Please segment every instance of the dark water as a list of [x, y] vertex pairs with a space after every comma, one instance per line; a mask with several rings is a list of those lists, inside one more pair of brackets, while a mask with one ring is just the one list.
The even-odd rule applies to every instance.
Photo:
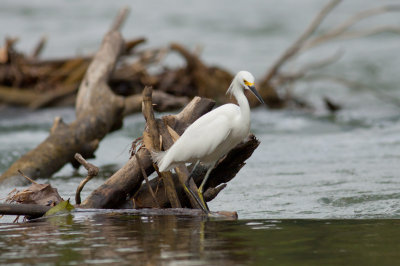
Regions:
[[400, 262], [400, 230], [399, 232], [400, 220], [251, 220], [225, 221], [169, 216], [142, 217], [138, 216], [102, 214], [90, 215], [81, 213], [77, 214], [60, 216], [21, 225], [0, 225], [0, 263], [77, 265], [88, 264], [165, 265], [338, 265], [394, 265]]
[[[355, 40], [333, 42], [302, 55], [284, 69], [291, 71], [299, 70], [304, 64], [317, 61], [341, 50], [345, 54], [336, 64], [315, 72], [347, 78], [367, 84], [367, 88], [351, 88], [331, 82], [300, 82], [293, 89], [293, 93], [309, 102], [315, 107], [313, 111], [256, 109], [252, 111], [252, 130], [262, 143], [238, 175], [210, 205], [213, 210], [238, 211], [239, 221], [206, 220], [181, 217], [144, 217], [120, 215], [81, 213], [11, 226], [12, 218], [3, 217], [0, 221], [0, 264], [104, 264], [191, 265], [241, 264], [322, 265], [394, 265], [399, 264], [400, 183], [400, 78], [399, 35], [382, 34]], [[122, 32], [126, 38], [148, 37], [148, 47], [168, 45], [172, 41], [177, 41], [192, 49], [197, 45], [203, 46], [202, 58], [209, 64], [215, 64], [234, 72], [244, 69], [250, 70], [258, 81], [272, 64], [306, 27], [326, 1], [314, 0], [290, 0], [206, 1], [104, 1], [32, 1], [3, 0], [0, 9], [0, 38], [17, 35], [21, 39], [17, 47], [29, 53], [41, 35], [46, 34], [49, 39], [43, 57], [59, 57], [93, 53], [97, 48], [115, 13], [121, 6], [130, 5], [132, 12]], [[55, 116], [61, 116], [67, 123], [74, 120], [74, 109], [60, 108], [32, 111], [13, 108], [0, 110], [0, 172], [5, 171], [13, 161], [45, 139]], [[144, 118], [139, 114], [125, 118], [123, 129], [108, 135], [101, 143], [92, 162], [100, 167], [100, 176], [88, 183], [82, 193], [83, 199], [126, 161], [131, 141], [140, 135], [144, 126]], [[325, 21], [321, 30], [337, 25], [356, 12], [397, 1], [352, 0], [343, 2]], [[49, 183], [58, 188], [62, 197], [73, 199], [76, 187], [86, 174], [82, 168], [76, 173], [68, 164], [49, 180], [39, 179], [40, 183]], [[362, 22], [351, 29], [362, 29], [385, 25], [400, 25], [400, 16], [395, 11]], [[325, 95], [342, 105], [343, 109], [333, 115], [325, 110], [322, 99]], [[183, 65], [181, 58], [171, 56], [166, 59], [166, 65]], [[14, 186], [0, 186], [0, 199], [4, 199]]]

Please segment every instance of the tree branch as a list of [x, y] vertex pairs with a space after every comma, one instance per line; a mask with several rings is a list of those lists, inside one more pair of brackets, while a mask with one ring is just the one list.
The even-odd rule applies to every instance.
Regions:
[[285, 63], [295, 55], [302, 48], [303, 44], [315, 31], [320, 25], [324, 19], [329, 13], [334, 8], [342, 1], [340, 0], [331, 0], [317, 15], [306, 30], [278, 59], [272, 66], [269, 71], [264, 78], [264, 82], [269, 82], [276, 74], [284, 63]]

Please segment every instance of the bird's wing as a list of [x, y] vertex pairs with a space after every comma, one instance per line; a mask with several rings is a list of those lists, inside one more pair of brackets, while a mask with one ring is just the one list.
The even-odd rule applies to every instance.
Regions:
[[225, 108], [218, 108], [208, 113], [197, 120], [191, 125], [171, 148], [173, 150], [175, 161], [187, 161], [201, 158], [211, 154], [218, 146], [226, 140], [232, 130], [231, 123], [231, 116], [232, 112], [237, 112], [236, 107], [233, 107], [232, 110]]

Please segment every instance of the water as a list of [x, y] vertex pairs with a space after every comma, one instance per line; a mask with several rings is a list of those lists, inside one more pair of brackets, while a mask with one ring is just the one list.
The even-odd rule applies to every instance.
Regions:
[[[82, 213], [20, 225], [0, 224], [0, 263], [27, 263], [34, 258], [34, 262], [67, 264], [124, 263], [138, 259], [156, 264], [214, 264], [218, 263], [261, 264], [266, 261], [288, 264], [335, 264], [343, 262], [354, 264], [387, 264], [398, 261], [398, 219], [400, 215], [399, 201], [400, 117], [399, 113], [400, 85], [398, 49], [400, 38], [389, 33], [357, 40], [335, 42], [303, 55], [289, 69], [295, 69], [304, 63], [317, 60], [340, 49], [345, 51], [343, 58], [336, 64], [319, 72], [342, 76], [368, 84], [368, 89], [350, 89], [329, 82], [299, 83], [293, 92], [316, 106], [312, 111], [287, 110], [273, 111], [259, 108], [252, 111], [252, 130], [262, 143], [238, 175], [210, 205], [213, 210], [238, 211], [240, 221], [205, 221], [200, 219], [167, 217], [144, 217]], [[0, 37], [11, 35], [20, 37], [19, 48], [28, 52], [42, 34], [47, 34], [49, 41], [43, 57], [60, 57], [94, 52], [118, 8], [126, 4], [132, 5], [131, 15], [122, 32], [128, 38], [143, 36], [148, 38], [148, 48], [178, 41], [193, 49], [197, 44], [203, 46], [202, 58], [209, 64], [217, 64], [233, 72], [246, 68], [260, 78], [272, 63], [306, 26], [321, 7], [321, 1], [235, 1], [235, 6], [229, 1], [213, 1], [191, 2], [175, 0], [171, 2], [147, 1], [133, 4], [127, 1], [97, 1], [95, 6], [89, 1], [2, 1], [0, 20], [5, 27], [0, 27]], [[69, 108], [53, 108], [34, 112], [13, 108], [0, 110], [0, 172], [5, 171], [12, 162], [46, 138], [54, 116], [61, 116], [68, 122], [74, 121], [74, 110]], [[100, 176], [88, 183], [82, 193], [82, 199], [126, 162], [131, 141], [141, 134], [145, 120], [138, 114], [126, 118], [123, 129], [108, 135], [101, 143], [92, 162], [101, 168]], [[65, 166], [50, 180], [39, 180], [57, 187], [62, 197], [73, 199], [76, 187], [86, 174], [81, 168], [76, 174], [70, 166]], [[338, 24], [355, 11], [376, 6], [376, 1], [355, 0], [342, 3], [323, 25]], [[376, 25], [400, 24], [400, 18], [396, 12], [361, 23], [360, 28]], [[321, 100], [325, 95], [340, 103], [344, 108], [334, 116], [326, 112]], [[181, 58], [170, 56], [165, 63], [175, 65], [183, 64]], [[0, 198], [4, 198], [13, 187], [0, 186]], [[2, 218], [1, 223], [12, 222], [10, 218]]]
[[400, 260], [399, 250], [400, 246], [398, 239], [400, 234], [397, 229], [400, 224], [400, 220], [348, 220], [344, 221], [332, 220], [251, 220], [229, 221], [204, 221], [200, 219], [168, 216], [147, 217], [116, 215], [91, 215], [87, 213], [56, 217], [43, 221], [19, 225], [0, 225], [0, 263], [5, 264], [17, 263], [34, 264], [40, 263], [64, 265], [101, 264], [138, 265], [242, 265], [246, 264], [261, 265], [271, 264], [294, 265], [336, 265], [340, 264], [389, 265]]

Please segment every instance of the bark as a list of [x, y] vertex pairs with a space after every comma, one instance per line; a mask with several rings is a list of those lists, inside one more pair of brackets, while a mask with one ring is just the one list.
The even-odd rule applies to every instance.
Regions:
[[[87, 199], [81, 204], [82, 207], [91, 208], [122, 208], [137, 191], [140, 187], [144, 177], [138, 164], [136, 157], [140, 159], [141, 166], [145, 169], [146, 174], [149, 176], [154, 170], [153, 164], [149, 152], [143, 148], [136, 152], [137, 156], [132, 156], [124, 166], [108, 179], [101, 186], [91, 193]], [[178, 115], [169, 115], [164, 117], [170, 124], [174, 130], [181, 133], [192, 123], [202, 115], [211, 110], [215, 103], [211, 100], [198, 97], [195, 97]]]
[[51, 206], [47, 206], [32, 204], [0, 204], [0, 215], [26, 215], [32, 217], [39, 217], [44, 215], [48, 210], [52, 208]]
[[122, 123], [122, 115], [124, 108], [124, 103], [123, 98], [114, 94], [106, 84], [113, 70], [118, 57], [122, 50], [124, 42], [119, 32], [115, 29], [107, 33], [104, 38], [101, 46], [90, 65], [80, 86], [78, 96], [76, 103], [76, 120], [69, 125], [65, 124], [59, 118], [53, 126], [49, 136], [40, 144], [34, 149], [24, 155], [10, 166], [9, 169], [0, 176], [0, 182], [9, 181], [19, 182], [24, 179], [18, 178], [17, 170], [20, 170], [33, 179], [40, 177], [45, 178], [49, 177], [67, 163], [73, 161], [74, 153], [79, 153], [86, 158], [91, 158], [98, 145], [99, 141], [109, 132], [121, 127]]
[[[145, 87], [143, 94], [143, 114], [146, 120], [146, 128], [143, 136], [144, 138], [144, 144], [149, 151], [154, 152], [159, 152], [161, 148], [160, 145], [160, 136], [156, 121], [154, 116], [152, 104], [152, 87]], [[172, 207], [177, 208], [181, 207], [171, 175], [168, 173], [159, 173], [157, 168], [156, 171], [161, 176], [166, 189], [166, 192]], [[148, 181], [146, 178], [147, 185], [153, 196], [154, 194], [151, 187], [148, 183]], [[155, 199], [156, 203], [158, 201]]]
[[84, 180], [82, 180], [77, 188], [75, 196], [75, 203], [80, 206], [81, 200], [80, 194], [86, 183], [88, 182], [94, 177], [98, 175], [99, 169], [98, 167], [88, 162], [78, 153], [76, 153], [74, 157], [80, 164], [84, 166], [87, 171], [88, 171], [87, 176]]
[[[169, 125], [167, 124], [167, 120], [161, 121], [162, 120], [158, 121], [158, 126], [160, 133], [160, 135], [163, 141], [162, 143], [163, 147], [164, 150], [168, 150], [174, 143], [174, 141], [168, 129]], [[189, 173], [186, 167], [187, 166], [182, 165], [175, 168], [175, 170], [181, 188], [183, 184], [185, 184], [189, 177]], [[188, 190], [184, 190], [184, 192], [189, 200], [190, 204], [185, 204], [188, 206], [192, 208], [201, 208], [193, 197]], [[189, 182], [189, 186], [192, 191], [197, 192], [198, 188], [192, 179]], [[173, 182], [173, 179], [172, 174], [169, 180], [171, 181], [169, 182]], [[176, 132], [175, 134], [179, 136]]]
[[[154, 105], [154, 110], [159, 111], [165, 111], [174, 110], [182, 108], [189, 103], [189, 98], [184, 96], [182, 97], [175, 96], [161, 91], [153, 91], [152, 97], [152, 101]], [[140, 112], [142, 109], [142, 98], [143, 100], [142, 94], [136, 94], [125, 98], [125, 103], [124, 116], [128, 115], [132, 113]]]
[[[175, 215], [191, 217], [203, 217], [206, 215], [203, 211], [198, 209], [176, 208], [172, 208], [168, 209], [141, 209], [119, 210], [102, 210], [100, 214], [116, 214], [139, 215], [147, 216], [162, 215]], [[51, 207], [32, 204], [0, 204], [0, 215], [26, 215], [32, 217], [30, 218], [43, 216]], [[216, 218], [231, 219], [237, 219], [237, 212], [212, 212], [211, 216]], [[74, 212], [91, 212], [93, 211], [98, 212], [98, 210], [83, 209], [75, 209]]]
[[1, 102], [13, 105], [26, 106], [27, 106], [31, 103], [37, 101], [40, 97], [40, 95], [39, 95], [33, 91], [26, 90], [12, 87], [0, 86], [0, 96]]
[[[214, 170], [210, 174], [209, 181], [206, 183], [205, 188], [204, 197], [207, 202], [215, 198], [218, 193], [225, 187], [225, 184], [235, 177], [239, 170], [245, 165], [245, 161], [250, 157], [259, 144], [259, 141], [251, 133], [246, 140], [239, 144], [233, 149], [223, 158], [220, 161]], [[157, 177], [149, 182], [155, 192], [156, 191], [157, 200], [161, 207], [166, 208], [170, 207], [169, 202], [166, 196], [163, 184]], [[151, 208], [155, 207], [154, 203], [151, 196], [148, 192], [146, 188], [142, 187], [135, 196], [135, 201], [136, 207], [147, 208]], [[174, 179], [178, 195], [183, 206], [187, 207], [191, 206], [186, 195], [184, 190], [175, 177]], [[193, 174], [193, 178], [197, 186], [200, 186], [207, 169], [199, 165]]]

